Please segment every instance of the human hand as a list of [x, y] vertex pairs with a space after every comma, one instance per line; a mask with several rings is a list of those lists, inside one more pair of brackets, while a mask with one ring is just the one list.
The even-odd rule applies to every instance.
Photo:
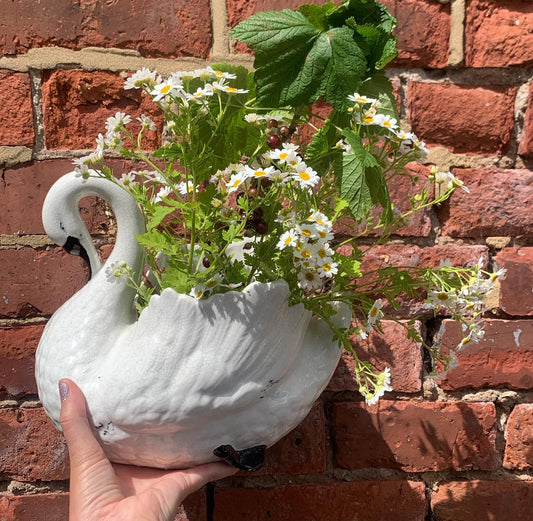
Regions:
[[173, 521], [179, 506], [187, 496], [209, 482], [234, 474], [237, 470], [222, 462], [210, 463], [185, 470], [171, 471], [125, 465], [113, 464], [108, 460], [91, 430], [86, 413], [86, 403], [82, 392], [74, 382], [64, 379], [60, 383], [61, 408], [60, 421], [69, 449], [70, 465], [70, 496], [69, 521]]

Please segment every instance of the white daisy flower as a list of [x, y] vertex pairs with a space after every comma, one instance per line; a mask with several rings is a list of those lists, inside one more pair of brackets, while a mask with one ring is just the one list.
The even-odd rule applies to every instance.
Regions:
[[137, 183], [135, 179], [135, 173], [136, 172], [132, 171], [131, 172], [122, 174], [121, 178], [119, 179], [119, 183], [126, 187], [131, 186], [135, 186]]
[[147, 116], [143, 114], [141, 114], [141, 116], [137, 118], [136, 119], [141, 122], [141, 124], [150, 130], [155, 131], [157, 128], [154, 122]]
[[115, 116], [108, 117], [105, 126], [108, 133], [112, 133], [120, 131], [122, 127], [131, 122], [131, 116], [127, 115], [122, 112], [116, 112]]
[[246, 115], [245, 114], [244, 118], [246, 122], [252, 125], [257, 126], [261, 124], [265, 121], [265, 117], [261, 115], [254, 113], [250, 113]]
[[373, 325], [380, 319], [384, 316], [382, 310], [383, 305], [382, 300], [383, 299], [377, 299], [374, 303], [369, 311], [367, 320], [369, 325]]
[[252, 178], [259, 179], [266, 178], [270, 178], [275, 171], [276, 170], [274, 167], [260, 168], [254, 169], [247, 166], [246, 169], [246, 173], [247, 177]]
[[348, 95], [348, 99], [353, 102], [357, 104], [363, 105], [369, 103], [374, 103], [376, 100], [372, 98], [368, 98], [367, 96], [361, 95], [356, 92], [352, 95]]
[[133, 75], [126, 79], [124, 88], [125, 90], [134, 89], [138, 89], [146, 85], [148, 86], [152, 84], [157, 81], [157, 72], [149, 70], [148, 68], [143, 68], [137, 71]]
[[298, 273], [298, 286], [305, 290], [313, 290], [322, 287], [323, 283], [321, 279], [317, 274], [317, 273], [312, 270], [303, 270]]
[[317, 258], [317, 269], [318, 275], [322, 277], [329, 278], [333, 277], [334, 275], [338, 273], [338, 264], [336, 263], [329, 257], [321, 258], [319, 255]]
[[164, 197], [168, 197], [171, 193], [172, 191], [171, 187], [167, 186], [163, 186], [158, 192], [157, 195], [153, 196], [151, 200], [153, 203], [157, 203], [162, 202], [162, 201]]
[[183, 88], [182, 83], [175, 78], [171, 76], [167, 81], [157, 84], [152, 90], [149, 94], [153, 97], [153, 101], [156, 102], [160, 101], [169, 96], [183, 93]]
[[228, 192], [230, 193], [235, 191], [249, 178], [245, 171], [239, 171], [232, 174], [227, 184]]
[[188, 180], [187, 182], [185, 181], [180, 182], [177, 187], [180, 194], [183, 195], [187, 195], [187, 194], [195, 192], [195, 187], [192, 181]]
[[294, 180], [299, 181], [301, 186], [304, 187], [311, 188], [317, 185], [320, 179], [316, 171], [315, 171], [310, 167], [306, 166], [305, 163], [301, 163], [296, 167], [296, 171], [290, 175]]
[[276, 246], [278, 250], [282, 250], [287, 247], [296, 247], [298, 242], [298, 237], [295, 229], [289, 229], [282, 234], [279, 239], [279, 240]]
[[465, 186], [463, 181], [456, 177], [450, 172], [445, 172], [444, 174], [448, 179], [448, 188], [454, 187], [455, 188], [460, 188], [464, 190], [464, 191], [468, 193], [470, 192], [469, 188]]
[[199, 300], [206, 294], [208, 290], [205, 284], [197, 284], [197, 285], [193, 287], [189, 293], [189, 295], [197, 300]]

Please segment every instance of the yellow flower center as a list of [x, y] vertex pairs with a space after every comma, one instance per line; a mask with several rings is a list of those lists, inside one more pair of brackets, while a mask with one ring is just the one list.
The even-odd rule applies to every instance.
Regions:
[[171, 86], [170, 85], [166, 85], [162, 87], [161, 92], [161, 93], [165, 94], [169, 92], [171, 90]]
[[300, 172], [299, 177], [304, 180], [306, 181], [310, 179], [310, 175], [307, 172], [303, 171], [305, 172]]

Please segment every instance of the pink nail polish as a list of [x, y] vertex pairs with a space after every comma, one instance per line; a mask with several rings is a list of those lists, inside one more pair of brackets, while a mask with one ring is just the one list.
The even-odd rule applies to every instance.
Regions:
[[59, 392], [61, 400], [62, 401], [68, 400], [67, 399], [69, 394], [69, 390], [67, 382], [61, 381], [59, 383]]

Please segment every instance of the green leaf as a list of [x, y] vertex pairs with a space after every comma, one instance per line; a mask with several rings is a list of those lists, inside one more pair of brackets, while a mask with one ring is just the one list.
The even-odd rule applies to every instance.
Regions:
[[353, 30], [347, 27], [336, 27], [325, 30], [317, 29], [313, 23], [316, 19], [316, 10], [308, 9], [307, 13], [312, 11], [313, 20], [309, 20], [301, 12], [289, 10], [263, 12], [257, 14], [242, 22], [231, 31], [232, 36], [248, 44], [256, 53], [254, 64], [256, 70], [255, 77], [257, 83], [258, 103], [269, 106], [306, 105], [313, 103], [321, 96], [335, 108], [342, 110], [347, 106], [346, 97], [353, 92], [366, 73], [366, 60], [363, 53], [353, 38]]
[[321, 6], [313, 4], [305, 4], [299, 7], [298, 9], [317, 29], [322, 30], [326, 30], [329, 26], [327, 16], [332, 9], [335, 9], [334, 3], [330, 1]]
[[167, 216], [177, 209], [171, 206], [153, 205], [153, 210], [151, 214], [147, 218], [147, 225], [148, 231], [158, 226], [163, 220]]
[[392, 209], [388, 190], [383, 172], [376, 158], [362, 146], [360, 136], [346, 129], [343, 135], [352, 148], [350, 152], [342, 156], [336, 163], [336, 173], [339, 178], [340, 194], [348, 203], [353, 217], [357, 220], [363, 220], [373, 206], [379, 204], [384, 208], [383, 221], [389, 223], [392, 219]]

